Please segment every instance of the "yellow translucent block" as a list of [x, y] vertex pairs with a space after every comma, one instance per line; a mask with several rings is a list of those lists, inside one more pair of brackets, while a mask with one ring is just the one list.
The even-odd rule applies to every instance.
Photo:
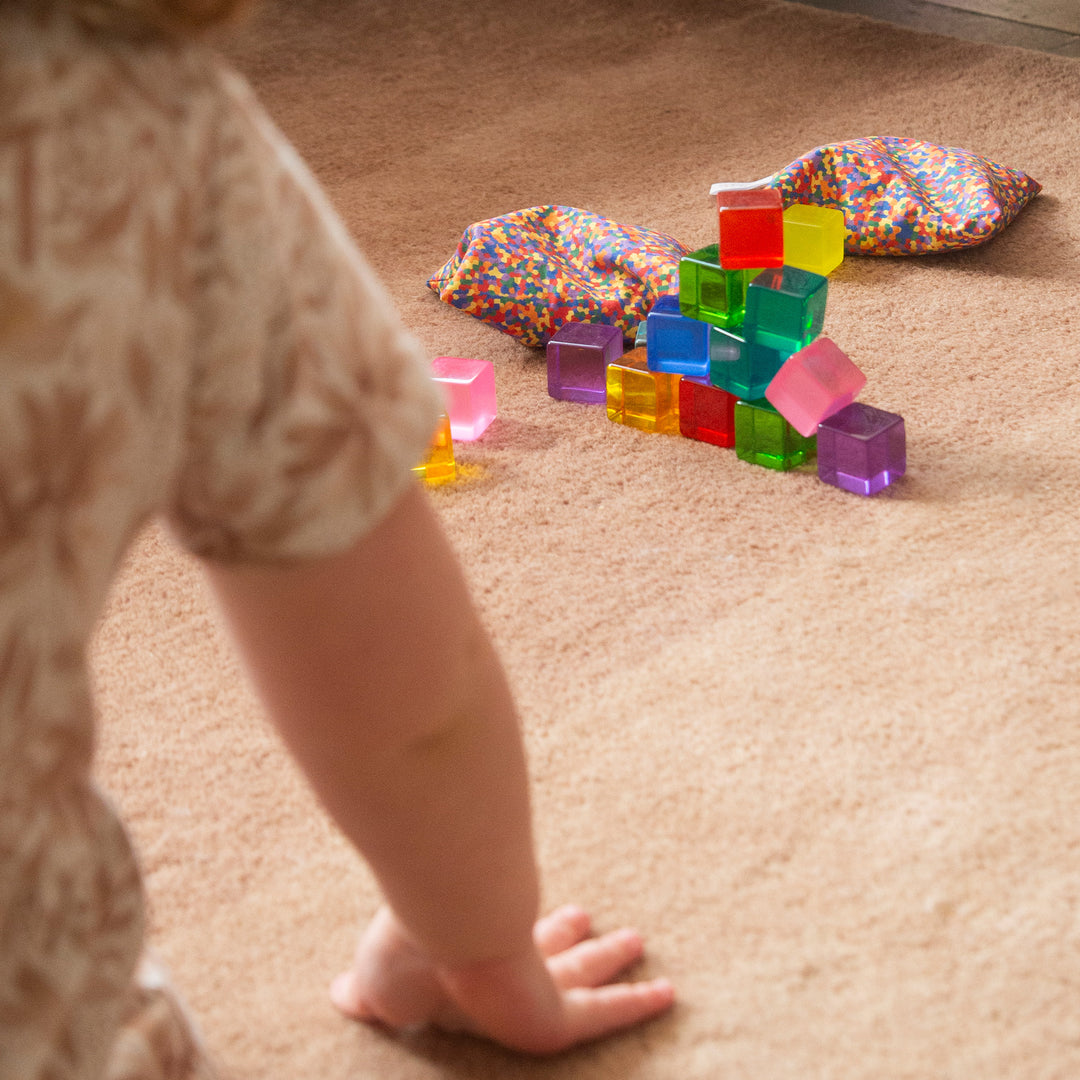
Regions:
[[835, 208], [806, 204], [797, 204], [788, 207], [783, 213], [784, 229], [784, 264], [826, 276], [843, 262], [846, 230], [843, 212]]
[[457, 472], [454, 454], [449, 415], [443, 414], [440, 420], [427, 455], [423, 461], [412, 469], [413, 473], [428, 483], [442, 483], [454, 480]]
[[637, 348], [623, 355], [619, 360], [608, 365], [606, 371], [606, 393], [607, 415], [610, 420], [646, 431], [679, 435], [679, 384], [681, 374], [648, 370], [645, 349]]

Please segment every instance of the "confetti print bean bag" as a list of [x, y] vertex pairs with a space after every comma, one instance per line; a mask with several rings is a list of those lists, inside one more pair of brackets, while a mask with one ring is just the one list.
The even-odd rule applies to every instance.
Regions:
[[985, 242], [1006, 227], [1042, 188], [1032, 177], [962, 149], [942, 147], [912, 139], [889, 137], [871, 137], [820, 147], [803, 156], [778, 173], [752, 184], [716, 184], [711, 192], [773, 186], [779, 190], [785, 206], [798, 203], [837, 207], [844, 213], [848, 234], [845, 247], [848, 252], [875, 255], [913, 255], [957, 250]]
[[628, 335], [646, 315], [659, 295], [677, 291], [679, 258], [689, 250], [669, 236], [644, 228], [619, 224], [587, 211], [564, 206], [538, 206], [473, 224], [465, 232], [453, 257], [426, 283], [444, 301], [533, 346], [542, 346], [566, 322], [602, 322], [617, 326]]

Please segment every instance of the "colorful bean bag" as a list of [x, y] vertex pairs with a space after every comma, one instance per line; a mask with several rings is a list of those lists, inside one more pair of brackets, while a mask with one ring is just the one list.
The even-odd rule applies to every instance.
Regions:
[[[467, 228], [453, 256], [426, 283], [440, 298], [532, 346], [542, 346], [567, 321], [609, 322], [630, 335], [660, 295], [678, 291], [678, 260], [689, 250], [668, 235], [641, 227], [622, 225], [587, 211], [564, 206], [537, 206], [474, 224]], [[839, 208], [845, 214], [847, 252], [876, 255], [910, 255], [957, 250], [987, 241], [1003, 229], [1040, 190], [1040, 185], [1027, 175], [961, 149], [941, 147], [911, 139], [872, 137], [817, 148], [773, 175], [757, 182], [713, 185], [713, 191], [775, 186], [786, 204], [807, 203]]]
[[618, 224], [588, 211], [562, 206], [538, 206], [474, 224], [467, 228], [453, 257], [426, 283], [440, 298], [532, 346], [542, 346], [565, 322], [600, 322], [618, 326], [628, 335], [643, 320], [659, 295], [678, 290], [678, 262], [688, 249], [667, 235], [644, 228]]
[[714, 185], [712, 191], [771, 186], [779, 189], [785, 206], [798, 203], [828, 206], [844, 211], [847, 232], [846, 251], [874, 255], [907, 255], [951, 251], [979, 244], [998, 234], [1041, 189], [1040, 184], [1022, 172], [1001, 165], [962, 149], [943, 147], [907, 138], [871, 137], [816, 148], [776, 174], [755, 183]]

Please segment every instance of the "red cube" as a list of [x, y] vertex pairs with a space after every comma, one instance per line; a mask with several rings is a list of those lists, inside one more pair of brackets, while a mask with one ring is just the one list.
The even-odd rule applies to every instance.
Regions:
[[763, 269], [782, 266], [784, 262], [784, 237], [783, 206], [779, 192], [771, 187], [753, 190], [735, 191], [722, 191], [717, 194], [719, 225], [719, 263], [723, 269]]
[[735, 426], [734, 413], [736, 397], [706, 380], [684, 376], [679, 382], [679, 418], [680, 432], [684, 436], [724, 447], [735, 446]]

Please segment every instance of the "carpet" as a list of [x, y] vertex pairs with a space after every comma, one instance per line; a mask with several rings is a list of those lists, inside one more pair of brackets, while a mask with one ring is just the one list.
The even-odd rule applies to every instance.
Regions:
[[[152, 528], [132, 548], [95, 639], [93, 658], [101, 718], [98, 775], [127, 818], [147, 872], [153, 937], [230, 1076], [263, 1080], [444, 1077], [693, 1080], [1060, 1078], [1080, 1076], [1080, 702], [1078, 289], [1080, 64], [1073, 60], [932, 36], [774, 0], [600, 0], [587, 4], [277, 0], [223, 46], [303, 153], [429, 351], [494, 360], [500, 415], [481, 442], [459, 445], [460, 481], [431, 491], [517, 689], [531, 762], [546, 906], [572, 900], [590, 908], [600, 929], [633, 923], [647, 936], [645, 973], [670, 975], [681, 993], [677, 1009], [656, 1023], [546, 1063], [526, 1060], [476, 1041], [420, 1032], [401, 1039], [339, 1019], [324, 994], [377, 901], [370, 873], [334, 831], [263, 720], [228, 648], [194, 564]], [[560, 203], [665, 232], [694, 248], [715, 239], [710, 183], [761, 178], [819, 144], [874, 134], [908, 136], [970, 150], [1033, 175], [1045, 190], [997, 240], [966, 252], [907, 260], [850, 257], [831, 279], [826, 331], [868, 375], [862, 400], [906, 417], [909, 474], [870, 500], [821, 484], [812, 469], [783, 474], [739, 461], [732, 450], [610, 424], [603, 409], [548, 398], [543, 355], [441, 303], [424, 286], [470, 223], [533, 205]]]

